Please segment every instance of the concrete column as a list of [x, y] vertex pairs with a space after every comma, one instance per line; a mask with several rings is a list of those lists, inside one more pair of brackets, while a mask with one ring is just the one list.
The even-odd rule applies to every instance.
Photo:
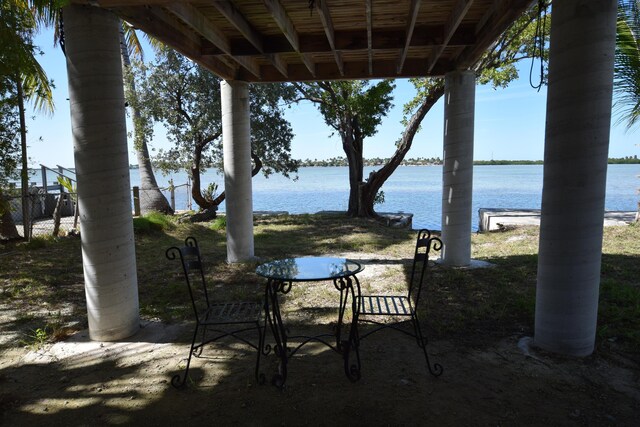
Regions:
[[553, 3], [553, 17], [551, 28], [549, 79], [547, 102], [542, 209], [540, 232], [534, 344], [547, 350], [569, 355], [584, 356], [592, 353], [595, 342], [599, 289], [607, 163], [611, 113], [617, 1], [613, 0], [566, 0]]
[[444, 265], [453, 266], [468, 266], [471, 262], [471, 237], [474, 125], [475, 91], [475, 73], [471, 71], [457, 71], [446, 74], [445, 79], [444, 135], [443, 168], [442, 221], [442, 238], [444, 245], [442, 253], [442, 261]]
[[227, 259], [230, 263], [246, 261], [254, 257], [253, 221], [251, 161], [250, 118], [250, 109], [249, 88], [247, 82], [231, 81], [221, 81], [221, 95], [223, 138], [223, 149], [225, 182], [227, 226]]
[[65, 40], [75, 164], [77, 180], [84, 274], [90, 337], [95, 340], [106, 341], [122, 339], [135, 333], [139, 328], [138, 292], [132, 213], [122, 68], [120, 58], [119, 19], [107, 10], [89, 6], [71, 5], [64, 8]]

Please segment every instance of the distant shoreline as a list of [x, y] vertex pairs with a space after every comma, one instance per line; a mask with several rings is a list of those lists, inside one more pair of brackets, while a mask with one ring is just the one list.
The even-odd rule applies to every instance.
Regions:
[[[545, 163], [541, 160], [476, 160], [472, 163], [477, 166], [524, 165], [542, 165]], [[300, 160], [300, 167], [347, 167], [348, 164], [345, 158], [333, 158], [325, 160], [312, 160], [308, 159], [304, 160]], [[405, 159], [400, 166], [441, 166], [443, 161], [439, 158], [413, 158], [411, 159]], [[629, 156], [621, 158], [608, 158], [608, 164], [640, 164], [640, 158], [637, 156]], [[383, 166], [390, 159], [364, 159], [364, 166]], [[129, 169], [138, 169], [138, 165], [131, 164]]]

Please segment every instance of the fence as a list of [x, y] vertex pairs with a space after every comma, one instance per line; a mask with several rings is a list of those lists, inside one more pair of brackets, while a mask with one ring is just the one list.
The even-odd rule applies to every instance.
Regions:
[[[159, 188], [159, 189], [169, 202], [174, 212], [179, 211], [192, 210], [191, 187], [190, 180], [186, 183], [177, 185], [173, 185], [173, 181], [170, 181], [169, 187]], [[151, 198], [150, 192], [149, 192], [136, 186], [132, 188], [133, 194], [133, 207], [134, 215], [139, 216], [140, 214], [140, 206], [145, 203], [145, 198]]]
[[[79, 228], [79, 223], [75, 190], [75, 171], [59, 166], [54, 169], [41, 164], [40, 170], [30, 170], [30, 186], [25, 197], [21, 196], [5, 196], [5, 201], [13, 222], [20, 237], [27, 237], [47, 235], [63, 235]], [[191, 187], [190, 180], [183, 184], [175, 185], [171, 179], [168, 187], [159, 189], [167, 199], [174, 211], [192, 210]], [[151, 193], [133, 186], [133, 193], [132, 208], [135, 215], [140, 215], [140, 203], [146, 197], [150, 197]], [[56, 178], [51, 179], [52, 175]]]
[[[60, 186], [49, 185], [46, 190], [42, 187], [30, 187], [26, 199], [27, 222], [24, 221], [23, 202], [22, 196], [10, 196], [5, 198], [13, 222], [20, 237], [28, 236], [29, 237], [49, 235], [66, 235], [78, 229], [80, 225], [77, 211], [76, 194], [63, 191], [49, 191], [54, 188], [59, 189]], [[191, 210], [192, 206], [191, 195], [191, 184], [188, 182], [184, 184], [174, 185], [160, 189], [170, 203], [174, 211]], [[146, 197], [146, 192], [135, 187], [132, 190], [134, 215], [140, 215], [140, 199]]]
[[[47, 235], [64, 235], [69, 233], [77, 227], [75, 194], [63, 192], [46, 192], [40, 187], [30, 187], [27, 197], [18, 196], [5, 198], [11, 218], [20, 237], [28, 237]], [[25, 222], [25, 212], [27, 217]]]

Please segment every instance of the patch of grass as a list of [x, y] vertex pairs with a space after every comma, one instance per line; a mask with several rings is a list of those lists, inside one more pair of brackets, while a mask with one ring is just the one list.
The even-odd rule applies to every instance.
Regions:
[[20, 243], [17, 247], [23, 250], [27, 250], [28, 251], [42, 249], [48, 246], [50, 242], [54, 241], [54, 237], [44, 236], [38, 236], [33, 238], [28, 242]]
[[152, 212], [140, 217], [133, 218], [133, 228], [136, 233], [147, 233], [155, 231], [171, 230], [175, 229], [175, 224], [173, 220], [170, 216], [157, 212]]
[[[489, 338], [533, 333], [537, 266], [538, 228], [529, 227], [498, 233], [473, 234], [473, 258], [495, 263], [495, 268], [473, 270], [434, 268], [432, 280], [428, 282], [421, 300], [419, 310], [430, 338], [443, 338], [481, 344]], [[160, 223], [153, 232], [137, 232], [135, 237], [140, 306], [142, 318], [170, 321], [192, 320], [193, 314], [179, 262], [166, 260], [165, 251], [169, 246], [181, 246], [186, 236], [196, 236], [201, 247], [212, 298], [216, 300], [250, 299], [261, 300], [265, 281], [255, 274], [256, 263], [227, 264], [225, 231], [211, 229], [208, 224], [175, 224], [172, 219], [159, 214], [155, 220], [145, 217], [147, 223]], [[361, 277], [362, 289], [371, 294], [406, 290], [407, 272], [415, 242], [415, 231], [389, 228], [374, 221], [350, 218], [342, 215], [256, 216], [254, 230], [255, 253], [261, 261], [294, 256], [333, 256], [344, 253], [363, 254], [363, 259], [397, 260], [369, 278]], [[45, 240], [46, 250], [17, 250], [4, 254], [0, 263], [0, 296], [2, 303], [19, 313], [31, 313], [28, 317], [13, 319], [12, 325], [24, 335], [42, 327], [51, 336], [55, 334], [49, 312], [63, 311], [58, 321], [60, 330], [71, 322], [86, 323], [85, 295], [80, 243], [79, 239]], [[602, 263], [602, 283], [598, 333], [600, 342], [614, 339], [631, 349], [640, 348], [640, 227], [605, 227]], [[339, 294], [328, 282], [293, 287], [290, 293], [282, 296], [283, 315], [294, 315], [298, 323], [334, 323]], [[72, 304], [73, 310], [61, 310], [66, 304]]]
[[215, 230], [225, 230], [227, 224], [226, 215], [224, 216], [219, 216], [211, 223], [210, 228], [210, 229]]
[[610, 279], [606, 279], [601, 282], [600, 293], [600, 299], [598, 315], [598, 337], [602, 340], [614, 340], [626, 342], [630, 344], [636, 348], [640, 348], [640, 289], [637, 285], [633, 285]]
[[38, 350], [42, 348], [47, 341], [49, 337], [47, 332], [45, 328], [36, 328], [28, 333], [26, 337], [23, 341], [23, 345], [33, 350]]

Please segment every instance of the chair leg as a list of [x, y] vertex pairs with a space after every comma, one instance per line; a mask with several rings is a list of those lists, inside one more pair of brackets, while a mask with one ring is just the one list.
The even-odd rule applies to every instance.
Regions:
[[255, 376], [258, 384], [263, 384], [267, 381], [265, 375], [260, 373], [260, 365], [261, 355], [264, 349], [264, 345], [266, 328], [266, 322], [264, 327], [261, 327], [259, 321], [257, 321], [256, 325], [258, 332], [259, 338], [257, 350], [257, 357], [255, 371]]
[[423, 335], [421, 331], [419, 320], [415, 312], [412, 317], [416, 338], [418, 342], [419, 347], [421, 347], [423, 351], [428, 369], [431, 374], [436, 377], [442, 375], [443, 369], [441, 365], [437, 363], [431, 364], [429, 360], [429, 356], [427, 350], [427, 339]]
[[207, 329], [207, 325], [203, 325], [202, 328], [202, 337], [199, 345], [195, 346], [195, 348], [191, 350], [193, 351], [196, 357], [200, 357], [202, 354], [205, 343]]
[[191, 358], [193, 354], [197, 335], [198, 335], [199, 324], [196, 324], [196, 328], [195, 328], [190, 349], [186, 367], [183, 376], [177, 374], [172, 377], [171, 383], [175, 388], [179, 388], [183, 387], [186, 382], [190, 365]]
[[[361, 362], [359, 350], [359, 344], [360, 340], [358, 330], [358, 318], [357, 311], [354, 311], [354, 315], [349, 333], [349, 340], [342, 343], [343, 349], [342, 347], [344, 362], [344, 367], [346, 375], [351, 382], [357, 382], [361, 377]], [[351, 355], [352, 351], [355, 352], [355, 364], [351, 360]]]

